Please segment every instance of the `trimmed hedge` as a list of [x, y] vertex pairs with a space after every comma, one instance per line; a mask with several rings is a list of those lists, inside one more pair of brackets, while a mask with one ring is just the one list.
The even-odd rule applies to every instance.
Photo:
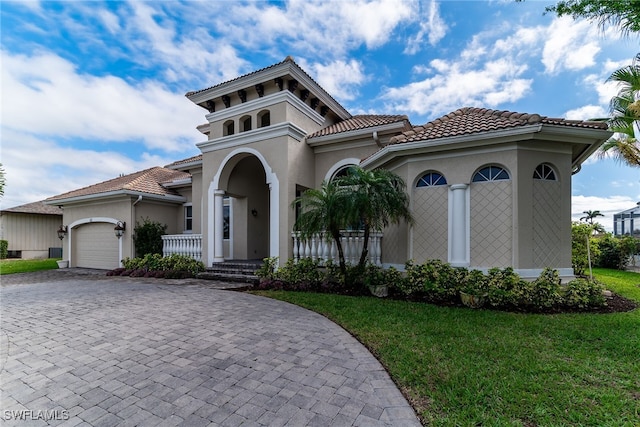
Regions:
[[563, 285], [557, 271], [549, 268], [545, 269], [535, 281], [525, 281], [511, 268], [492, 268], [485, 274], [478, 270], [469, 270], [465, 268], [455, 268], [439, 260], [431, 260], [422, 264], [406, 263], [404, 274], [393, 268], [387, 269], [369, 264], [363, 271], [351, 266], [348, 273], [352, 284], [348, 285], [337, 280], [337, 267], [330, 263], [323, 267], [316, 261], [307, 258], [296, 261], [290, 260], [282, 267], [278, 267], [277, 258], [267, 258], [257, 274], [260, 279], [258, 289], [270, 289], [338, 293], [361, 295], [369, 294], [369, 287], [386, 284], [391, 298], [428, 302], [447, 305], [459, 305], [461, 292], [484, 297], [487, 307], [500, 310], [535, 312], [554, 312], [564, 310], [587, 310], [600, 308], [607, 304], [603, 292], [605, 287], [596, 281], [577, 279]]

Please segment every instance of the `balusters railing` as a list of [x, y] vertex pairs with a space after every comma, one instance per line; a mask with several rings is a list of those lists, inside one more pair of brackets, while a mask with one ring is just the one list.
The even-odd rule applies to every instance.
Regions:
[[[293, 259], [297, 261], [302, 258], [309, 258], [320, 261], [322, 263], [329, 261], [337, 262], [338, 258], [338, 254], [336, 242], [326, 233], [319, 233], [304, 239], [301, 237], [299, 232], [292, 232], [293, 246]], [[364, 243], [364, 233], [360, 231], [345, 231], [341, 233], [341, 243], [343, 250], [346, 264], [357, 264], [361, 254]], [[383, 234], [380, 232], [374, 232], [370, 234], [368, 245], [368, 259], [370, 263], [377, 265], [381, 265], [381, 241]]]

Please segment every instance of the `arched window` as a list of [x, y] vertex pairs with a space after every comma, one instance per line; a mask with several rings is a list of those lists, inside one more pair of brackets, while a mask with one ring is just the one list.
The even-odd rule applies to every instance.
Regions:
[[421, 187], [440, 186], [448, 184], [445, 178], [441, 173], [435, 172], [428, 172], [421, 177], [416, 184], [416, 187]]
[[478, 171], [473, 177], [472, 182], [484, 182], [506, 180], [510, 179], [509, 173], [503, 168], [495, 165], [491, 165], [483, 168]]
[[234, 120], [229, 120], [223, 123], [223, 136], [233, 135], [235, 132]]
[[543, 163], [538, 165], [535, 170], [533, 175], [533, 179], [551, 181], [557, 181], [556, 174], [553, 168], [549, 164]]
[[257, 119], [258, 117], [258, 122], [260, 127], [265, 127], [270, 126], [270, 111], [268, 110], [264, 110], [259, 113], [258, 114]]
[[241, 132], [245, 132], [251, 130], [252, 128], [251, 116], [243, 116], [240, 120], [241, 128]]
[[334, 179], [343, 177], [348, 175], [349, 171], [354, 165], [346, 165], [337, 170], [333, 175], [331, 179], [333, 180]]

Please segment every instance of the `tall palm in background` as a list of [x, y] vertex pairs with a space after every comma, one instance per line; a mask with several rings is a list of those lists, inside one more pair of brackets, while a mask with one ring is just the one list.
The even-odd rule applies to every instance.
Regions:
[[581, 217], [580, 220], [581, 221], [589, 222], [592, 226], [594, 223], [594, 219], [601, 216], [604, 217], [604, 215], [598, 210], [587, 210], [589, 211], [584, 211], [585, 216]]
[[617, 70], [606, 80], [618, 83], [618, 94], [610, 101], [610, 109], [611, 117], [608, 122], [610, 129], [615, 133], [600, 149], [599, 154], [601, 158], [610, 153], [614, 158], [631, 166], [640, 167], [640, 143], [638, 139], [640, 135], [640, 53], [638, 53], [632, 64]]

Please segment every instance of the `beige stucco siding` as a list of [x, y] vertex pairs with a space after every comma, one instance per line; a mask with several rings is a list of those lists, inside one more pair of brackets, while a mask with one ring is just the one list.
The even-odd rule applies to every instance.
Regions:
[[[99, 222], [101, 218], [108, 218], [113, 220], [126, 222], [126, 230], [122, 239], [123, 257], [133, 257], [133, 242], [132, 235], [135, 224], [132, 217], [132, 201], [130, 196], [121, 196], [110, 199], [103, 200], [96, 202], [86, 202], [82, 204], [69, 204], [64, 207], [63, 223], [69, 226], [71, 229], [69, 233], [70, 237], [65, 238], [64, 244], [63, 253], [67, 253], [68, 243], [68, 238], [72, 239], [72, 246], [75, 244], [73, 240], [74, 230], [75, 227], [79, 227], [88, 222]], [[114, 225], [112, 223], [110, 226], [113, 233]], [[117, 242], [117, 238], [113, 235], [113, 240]], [[73, 228], [71, 228], [74, 224], [78, 224]], [[73, 261], [71, 266], [74, 266]]]
[[448, 186], [441, 186], [412, 188], [411, 192], [412, 196], [412, 212], [415, 220], [412, 231], [413, 260], [419, 263], [432, 259], [437, 259], [447, 262], [448, 258]]
[[137, 225], [143, 225], [145, 219], [167, 225], [166, 234], [182, 234], [184, 231], [184, 207], [180, 204], [167, 204], [150, 200], [144, 199], [132, 207], [134, 220], [133, 227]]

